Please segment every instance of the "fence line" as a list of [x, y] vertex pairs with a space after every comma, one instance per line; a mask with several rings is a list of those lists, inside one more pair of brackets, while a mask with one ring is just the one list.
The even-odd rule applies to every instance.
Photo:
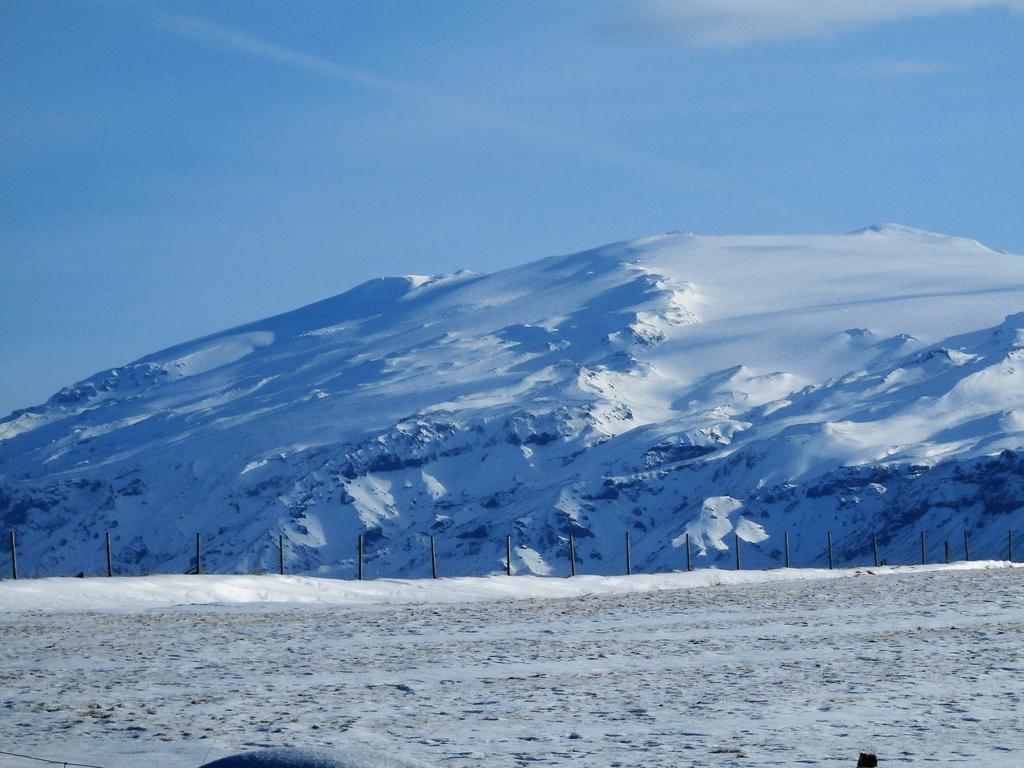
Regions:
[[17, 753], [0, 750], [0, 755], [4, 755], [53, 765], [70, 766], [74, 768], [104, 768], [103, 766], [99, 766], [92, 764], [86, 764], [69, 761], [53, 760]]
[[[790, 549], [790, 531], [783, 531], [782, 552], [777, 549], [766, 553], [753, 542], [744, 540], [734, 530], [733, 543], [736, 570], [743, 569], [747, 556], [741, 549], [745, 544], [760, 557], [761, 567], [755, 565], [751, 570], [764, 570], [775, 567], [824, 567], [816, 564], [826, 562], [829, 569], [836, 567], [832, 531], [824, 531], [824, 549], [800, 565], [793, 566]], [[877, 532], [872, 532], [863, 549], [870, 553], [874, 566], [939, 562], [950, 563], [955, 556], [949, 538], [943, 541], [943, 560], [930, 559], [926, 531], [922, 529], [919, 533], [919, 554], [916, 559], [904, 551], [904, 556], [892, 561], [881, 556]], [[574, 535], [569, 531], [562, 540], [566, 546], [569, 576], [577, 576], [577, 564], [583, 562]], [[365, 570], [366, 553], [372, 558], [374, 552], [365, 553], [365, 534], [358, 534], [354, 560], [355, 579], [369, 578]], [[12, 530], [9, 534], [10, 566], [10, 579], [19, 579], [19, 558], [17, 536]], [[184, 573], [200, 575], [204, 573], [202, 558], [201, 534], [195, 533], [193, 563]], [[430, 577], [439, 578], [437, 547], [435, 535], [422, 534], [429, 542]], [[116, 575], [110, 535], [108, 530], [104, 536], [105, 572], [108, 577]], [[624, 543], [625, 575], [637, 573], [633, 558], [631, 534], [626, 531]], [[286, 553], [284, 535], [277, 533], [277, 572], [283, 576], [286, 571]], [[511, 535], [505, 535], [505, 556], [502, 560], [503, 569], [508, 576], [513, 575], [512, 552], [513, 540]], [[1005, 549], [995, 558], [1014, 562], [1014, 532], [1012, 528], [1007, 530]], [[694, 568], [691, 550], [690, 532], [684, 534], [685, 548], [685, 569], [691, 572]], [[969, 531], [963, 530], [962, 560], [971, 561], [971, 544]], [[868, 567], [867, 564], [847, 562], [847, 567]], [[847, 551], [861, 552], [861, 548], [847, 547]], [[914, 546], [908, 541], [904, 546]]]

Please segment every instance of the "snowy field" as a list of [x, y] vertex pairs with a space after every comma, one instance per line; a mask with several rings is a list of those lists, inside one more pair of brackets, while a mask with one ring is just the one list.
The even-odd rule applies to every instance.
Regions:
[[[855, 766], [859, 751], [876, 752], [884, 765], [1020, 766], [1024, 742], [1021, 675], [1024, 646], [1024, 569], [993, 563], [966, 566], [842, 571], [701, 572], [611, 579], [502, 578], [352, 583], [290, 577], [154, 577], [142, 579], [51, 579], [0, 583], [0, 749], [112, 768], [146, 765], [186, 768], [248, 748], [275, 745], [367, 749], [400, 755], [434, 766], [759, 766], [782, 765]], [[42, 765], [0, 755], [0, 767]]]

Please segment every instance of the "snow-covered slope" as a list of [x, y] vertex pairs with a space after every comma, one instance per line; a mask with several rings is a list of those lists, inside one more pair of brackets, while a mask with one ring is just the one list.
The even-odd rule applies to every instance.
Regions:
[[789, 531], [794, 562], [822, 564], [826, 530], [833, 531], [837, 559], [864, 558], [874, 530], [889, 560], [912, 559], [921, 528], [936, 542], [970, 531], [977, 556], [1004, 557], [1008, 529], [1024, 529], [1024, 259], [970, 241], [886, 224], [841, 236], [706, 237], [672, 234], [625, 242], [494, 273], [378, 279], [317, 304], [172, 348], [98, 374], [0, 422], [0, 525], [19, 532], [23, 573], [56, 574], [100, 569], [104, 530], [113, 535], [116, 565], [121, 572], [182, 571], [189, 567], [194, 532], [204, 534], [207, 570], [275, 569], [278, 533], [285, 536], [289, 570], [326, 575], [352, 575], [356, 536], [364, 533], [368, 575], [428, 575], [428, 535], [436, 535], [441, 572], [453, 575], [503, 571], [506, 533], [514, 536], [513, 568], [541, 574], [567, 572], [566, 537], [575, 533], [580, 572], [613, 573], [622, 569], [623, 532], [632, 533], [636, 569], [679, 568], [687, 532], [699, 563], [732, 563], [734, 534], [743, 539], [746, 564], [778, 563], [783, 531]]

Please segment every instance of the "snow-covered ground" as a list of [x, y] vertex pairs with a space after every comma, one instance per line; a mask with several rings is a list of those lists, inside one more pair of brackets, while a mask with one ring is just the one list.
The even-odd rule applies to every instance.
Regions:
[[[808, 765], [853, 767], [860, 751], [877, 752], [883, 764], [1019, 766], [1024, 743], [1021, 677], [1024, 646], [1024, 569], [996, 562], [897, 569], [747, 572], [709, 571], [623, 578], [496, 578], [428, 581], [334, 582], [294, 577], [155, 577], [143, 579], [56, 579], [0, 583], [0, 749], [115, 768], [141, 765], [186, 768], [252, 747], [287, 745], [399, 755], [433, 766], [729, 766]], [[20, 768], [33, 763], [0, 757], [0, 765]]]
[[938, 565], [840, 569], [778, 569], [769, 571], [702, 569], [694, 571], [618, 577], [580, 575], [570, 579], [524, 576], [461, 577], [434, 580], [416, 579], [378, 579], [359, 581], [271, 575], [163, 575], [143, 577], [87, 578], [78, 579], [58, 578], [0, 581], [0, 614], [26, 611], [119, 612], [193, 605], [288, 604], [348, 607], [476, 602], [511, 599], [550, 599], [734, 585], [757, 584], [944, 570], [974, 570], [1010, 566], [1002, 561], [973, 561]]

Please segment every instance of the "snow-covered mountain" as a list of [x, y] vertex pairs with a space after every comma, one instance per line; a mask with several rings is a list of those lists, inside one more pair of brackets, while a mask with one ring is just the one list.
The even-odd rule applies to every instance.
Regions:
[[965, 529], [977, 556], [1004, 556], [1008, 530], [1024, 526], [1024, 258], [953, 237], [887, 224], [840, 236], [701, 237], [675, 233], [625, 242], [493, 273], [377, 279], [314, 305], [184, 344], [94, 376], [0, 422], [0, 528], [18, 530], [23, 573], [58, 574], [101, 569], [104, 530], [113, 533], [116, 567], [123, 572], [182, 571], [189, 567], [195, 531], [203, 533], [206, 570], [276, 569], [278, 534], [284, 534], [290, 571], [351, 577], [358, 534], [364, 534], [368, 575], [429, 575], [429, 536], [434, 534], [443, 576], [503, 571], [506, 533], [512, 535], [517, 572], [567, 573], [566, 535], [574, 533], [580, 572], [615, 573], [623, 568], [623, 533], [631, 532], [636, 570], [681, 568], [685, 533], [690, 533], [696, 564], [733, 564], [734, 534], [750, 567], [778, 563], [787, 531], [794, 563], [823, 564], [826, 531], [832, 531], [837, 561], [866, 560], [874, 531], [888, 560], [915, 558], [921, 529], [935, 545], [949, 538], [960, 555]]

